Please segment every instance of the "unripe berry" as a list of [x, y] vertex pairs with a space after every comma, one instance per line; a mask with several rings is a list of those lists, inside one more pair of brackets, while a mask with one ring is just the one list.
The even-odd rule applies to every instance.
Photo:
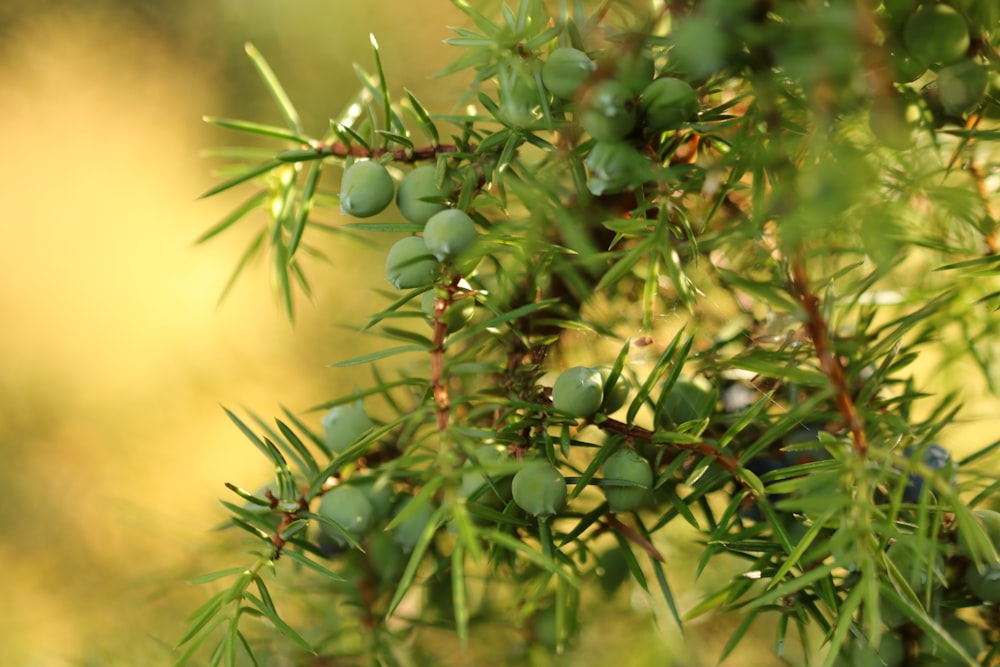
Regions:
[[902, 664], [905, 657], [905, 649], [901, 639], [897, 635], [890, 633], [884, 633], [878, 646], [876, 647], [861, 643], [856, 644], [851, 654], [851, 658], [849, 663], [851, 667], [898, 667]]
[[[940, 622], [943, 628], [962, 648], [970, 656], [977, 659], [986, 647], [982, 633], [979, 629], [955, 616], [948, 616]], [[967, 664], [957, 658], [926, 634], [921, 634], [916, 646], [921, 658], [930, 659], [930, 663], [936, 667], [942, 667], [961, 666]]]
[[618, 141], [627, 136], [635, 126], [636, 114], [633, 92], [625, 85], [614, 80], [605, 80], [590, 88], [583, 98], [580, 123], [587, 133], [599, 141]]
[[369, 482], [359, 484], [355, 485], [363, 491], [371, 504], [373, 509], [373, 523], [377, 523], [387, 518], [389, 515], [394, 496], [394, 490], [389, 478], [380, 478]]
[[599, 372], [590, 367], [576, 366], [563, 371], [556, 380], [552, 389], [552, 399], [553, 407], [557, 410], [578, 418], [587, 418], [596, 413], [601, 406], [603, 399], [603, 381]]
[[567, 484], [561, 473], [546, 461], [539, 460], [528, 463], [514, 475], [512, 483], [512, 493], [514, 501], [522, 510], [534, 516], [545, 517], [552, 515], [559, 511], [565, 502], [567, 494]]
[[642, 93], [639, 106], [644, 125], [648, 132], [655, 133], [676, 129], [696, 115], [699, 105], [696, 92], [686, 81], [672, 77], [661, 77], [650, 83]]
[[950, 64], [963, 58], [969, 49], [970, 41], [968, 26], [965, 20], [954, 8], [942, 3], [923, 4], [910, 16], [904, 27], [903, 37], [906, 48], [913, 57], [925, 64]]
[[385, 209], [393, 199], [394, 183], [384, 166], [378, 162], [367, 160], [352, 164], [344, 172], [339, 196], [341, 212], [356, 217], [363, 218], [375, 215]]
[[415, 236], [410, 236], [399, 240], [389, 249], [386, 260], [386, 274], [388, 279], [398, 289], [407, 289], [425, 286], [433, 283], [438, 271], [438, 263], [425, 244], [423, 238]]
[[324, 433], [324, 442], [330, 451], [338, 454], [344, 451], [358, 440], [362, 434], [374, 425], [365, 412], [362, 401], [357, 401], [353, 403], [335, 406], [328, 411], [321, 419]]
[[402, 549], [388, 533], [379, 531], [371, 536], [366, 548], [368, 561], [373, 567], [382, 583], [389, 585], [395, 585], [404, 570], [408, 559]]
[[543, 83], [547, 90], [557, 97], [565, 99], [572, 99], [586, 80], [596, 69], [596, 65], [583, 51], [570, 47], [562, 47], [554, 50], [548, 57], [543, 65], [541, 74]]
[[975, 62], [966, 60], [940, 69], [938, 73], [938, 93], [940, 101], [945, 111], [950, 114], [959, 115], [973, 108], [983, 100], [989, 83], [989, 69]]
[[[972, 514], [982, 527], [987, 536], [996, 549], [1000, 550], [1000, 512], [984, 508], [973, 510]], [[972, 550], [961, 530], [958, 534], [958, 539], [959, 551], [964, 555], [968, 557], [972, 557]]]
[[[323, 495], [317, 513], [336, 523], [345, 531], [356, 537], [361, 536], [371, 528], [374, 522], [374, 508], [363, 490], [354, 485], [342, 484], [330, 490]], [[325, 524], [321, 524], [321, 529], [330, 537], [339, 542], [343, 539], [338, 532]]]
[[603, 477], [605, 482], [624, 482], [628, 484], [619, 486], [605, 485], [601, 487], [607, 499], [612, 512], [622, 512], [634, 510], [641, 505], [646, 498], [653, 482], [653, 472], [648, 462], [632, 449], [621, 449], [610, 456], [605, 462], [603, 468]]
[[[394, 539], [406, 553], [411, 551], [423, 533], [434, 512], [434, 507], [428, 500], [414, 510], [414, 513], [395, 526], [392, 531]], [[396, 513], [398, 517], [413, 501], [412, 497], [404, 501]]]
[[[970, 563], [965, 575], [965, 580], [973, 594], [982, 601], [996, 603], [1000, 602], [1000, 563], [988, 563], [978, 566], [974, 563]], [[974, 514], [981, 523], [995, 549], [1000, 550], [1000, 513], [986, 509], [974, 510]], [[962, 553], [969, 555], [971, 550], [966, 540], [959, 533], [959, 548]]]
[[675, 382], [670, 391], [662, 400], [658, 417], [659, 424], [665, 428], [672, 428], [689, 421], [704, 419], [713, 412], [717, 399], [714, 389], [707, 388], [692, 380], [679, 379]]
[[648, 49], [641, 49], [630, 48], [623, 52], [619, 50], [612, 52], [612, 66], [615, 73], [614, 79], [627, 87], [634, 96], [638, 96], [654, 77], [655, 71], [655, 66], [652, 54]]
[[628, 399], [629, 394], [632, 388], [631, 382], [624, 375], [620, 373], [613, 386], [608, 386], [607, 382], [610, 376], [611, 371], [610, 367], [603, 366], [595, 369], [600, 375], [602, 381], [603, 395], [603, 399], [599, 410], [605, 413], [611, 413], [616, 411], [622, 407]]
[[454, 260], [472, 247], [478, 238], [478, 232], [472, 219], [466, 212], [456, 209], [449, 209], [438, 212], [429, 218], [424, 228], [424, 244], [437, 259], [443, 262]]
[[629, 143], [622, 141], [598, 141], [591, 147], [585, 162], [588, 172], [587, 187], [593, 195], [615, 194], [640, 185], [645, 180], [644, 175], [649, 169], [652, 163], [649, 159]]
[[[434, 214], [444, 210], [446, 205], [437, 200], [449, 196], [448, 192], [439, 188], [436, 184], [436, 170], [433, 166], [423, 165], [415, 168], [406, 174], [400, 182], [396, 198], [397, 206], [404, 217], [411, 222], [418, 224], [424, 224]], [[425, 201], [430, 198], [436, 201]]]
[[[485, 473], [477, 471], [463, 473], [459, 490], [459, 495], [463, 497], [471, 497], [478, 493], [477, 502], [492, 506], [500, 506], [510, 498], [511, 486], [512, 482], [510, 476], [499, 477], [491, 476], [489, 481]], [[465, 462], [464, 467], [487, 467], [507, 460], [506, 455], [491, 445], [484, 445], [476, 449], [475, 460], [470, 459]], [[491, 480], [494, 486], [488, 486]]]

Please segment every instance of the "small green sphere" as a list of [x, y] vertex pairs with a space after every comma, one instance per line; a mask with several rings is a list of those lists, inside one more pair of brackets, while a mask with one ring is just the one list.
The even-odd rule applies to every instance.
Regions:
[[385, 532], [379, 531], [372, 535], [366, 549], [368, 561], [372, 566], [383, 584], [388, 585], [396, 585], [400, 576], [405, 568], [408, 560], [401, 547], [393, 539], [391, 535]]
[[703, 419], [711, 415], [714, 410], [717, 400], [716, 392], [692, 380], [678, 379], [673, 386], [668, 394], [663, 398], [658, 416], [658, 420], [661, 426], [669, 429], [690, 421]]
[[368, 160], [352, 164], [344, 172], [339, 193], [341, 212], [359, 218], [371, 217], [381, 212], [391, 203], [394, 193], [394, 183], [386, 168], [379, 162]]
[[636, 120], [636, 111], [633, 93], [626, 85], [614, 80], [605, 80], [595, 85], [586, 92], [582, 104], [582, 110], [580, 114], [580, 125], [597, 141], [617, 141], [626, 137], [634, 128]]
[[[494, 507], [502, 506], [510, 497], [512, 481], [509, 475], [502, 477], [491, 476], [488, 480], [486, 473], [478, 471], [463, 472], [459, 489], [459, 495], [463, 497], [471, 497], [478, 493], [477, 502]], [[466, 461], [463, 467], [467, 468], [480, 467], [487, 467], [493, 464], [501, 463], [507, 460], [507, 456], [492, 445], [484, 445], [476, 449], [475, 460], [471, 458]]]
[[588, 172], [587, 187], [593, 195], [615, 194], [640, 185], [646, 178], [645, 174], [651, 173], [652, 161], [630, 144], [623, 141], [610, 142], [598, 141], [591, 147], [585, 162]]
[[[342, 484], [328, 491], [322, 496], [318, 510], [318, 514], [327, 518], [339, 525], [342, 529], [355, 537], [361, 536], [371, 528], [374, 522], [375, 511], [365, 492], [357, 486], [348, 484]], [[342, 541], [342, 536], [333, 528], [321, 523], [321, 529], [330, 537], [338, 542]]]
[[605, 481], [617, 481], [629, 484], [620, 486], [605, 485], [601, 487], [608, 501], [611, 511], [616, 513], [634, 510], [642, 504], [647, 497], [653, 481], [653, 472], [648, 462], [632, 449], [620, 449], [606, 460], [603, 467], [603, 477]]
[[423, 237], [411, 236], [399, 240], [389, 249], [386, 260], [386, 274], [389, 281], [398, 289], [408, 289], [430, 285], [436, 278], [439, 266], [437, 261], [426, 246]]
[[[988, 538], [996, 549], [1000, 549], [1000, 512], [984, 508], [973, 510], [972, 514], [982, 527]], [[959, 551], [967, 557], [972, 557], [972, 551], [964, 534], [960, 530], [958, 533], [958, 541]]]
[[620, 373], [613, 386], [608, 386], [607, 382], [610, 376], [611, 368], [606, 366], [596, 368], [602, 379], [603, 395], [603, 399], [600, 408], [601, 412], [612, 413], [624, 406], [627, 401], [632, 388], [632, 384], [624, 374]]
[[512, 495], [515, 503], [524, 511], [534, 516], [545, 517], [553, 515], [561, 509], [565, 502], [567, 494], [567, 484], [562, 474], [546, 461], [538, 460], [528, 463], [514, 475], [512, 483]]
[[[435, 510], [434, 506], [428, 500], [415, 509], [414, 513], [395, 526], [392, 531], [394, 540], [406, 552], [411, 552], [426, 528]], [[395, 513], [396, 517], [400, 514], [415, 500], [411, 497], [406, 499]]]
[[[397, 206], [404, 217], [411, 222], [418, 224], [424, 224], [434, 214], [444, 210], [446, 206], [438, 200], [445, 198], [451, 193], [436, 186], [436, 169], [428, 165], [423, 165], [415, 168], [406, 174], [400, 182], [396, 198]], [[430, 198], [434, 201], [425, 201]]]
[[983, 100], [989, 84], [989, 68], [972, 61], [966, 60], [940, 69], [938, 73], [938, 92], [941, 103], [946, 112], [955, 115], [960, 115], [973, 108]]
[[970, 38], [968, 26], [965, 20], [954, 8], [942, 3], [922, 4], [909, 18], [904, 26], [903, 39], [905, 47], [914, 58], [927, 65], [938, 64], [951, 64], [963, 58], [969, 50]]
[[324, 435], [324, 442], [331, 452], [341, 453], [357, 441], [362, 434], [372, 427], [373, 423], [367, 415], [362, 402], [358, 401], [353, 403], [335, 406], [328, 411], [321, 419]]
[[873, 647], [866, 644], [856, 644], [853, 651], [853, 658], [851, 662], [851, 667], [898, 667], [902, 664], [905, 657], [905, 648], [900, 637], [892, 633], [884, 633], [878, 647]]
[[453, 260], [469, 250], [475, 243], [478, 237], [478, 232], [472, 219], [466, 212], [456, 209], [449, 209], [438, 212], [429, 218], [424, 228], [424, 244], [439, 261], [445, 262]]
[[573, 99], [581, 87], [588, 78], [596, 69], [596, 65], [583, 51], [570, 47], [561, 47], [554, 50], [548, 57], [543, 65], [541, 74], [543, 83], [547, 90], [557, 97], [565, 99]]
[[643, 48], [631, 48], [624, 53], [616, 52], [613, 57], [612, 66], [615, 80], [624, 84], [634, 96], [639, 95], [653, 79], [655, 72], [654, 60], [650, 50]]
[[974, 564], [970, 564], [966, 572], [965, 580], [974, 596], [983, 602], [1000, 603], [1000, 564], [985, 564], [978, 567]]
[[578, 418], [588, 418], [598, 411], [603, 401], [603, 381], [599, 372], [593, 368], [578, 366], [563, 371], [556, 380], [552, 389], [552, 400], [553, 406], [557, 411], [566, 413]]
[[676, 129], [684, 123], [689, 121], [697, 114], [699, 106], [697, 95], [693, 88], [685, 81], [671, 77], [661, 77], [650, 83], [643, 91], [639, 106], [644, 125], [648, 132], [655, 133]]

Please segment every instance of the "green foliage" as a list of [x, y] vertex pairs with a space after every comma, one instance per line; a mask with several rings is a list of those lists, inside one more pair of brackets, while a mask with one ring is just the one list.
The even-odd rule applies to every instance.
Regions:
[[[759, 618], [773, 621], [775, 653], [799, 644], [807, 664], [992, 664], [998, 651], [968, 640], [966, 627], [998, 637], [993, 576], [998, 570], [994, 524], [980, 505], [993, 503], [999, 485], [987, 472], [1000, 442], [958, 460], [937, 443], [958, 413], [958, 397], [930, 386], [917, 360], [938, 359], [945, 370], [972, 362], [991, 391], [997, 391], [997, 162], [999, 101], [984, 82], [1000, 76], [996, 17], [973, 3], [709, 0], [670, 3], [669, 11], [635, 2], [472, 4], [455, 0], [470, 22], [448, 41], [460, 52], [445, 74], [469, 79], [468, 113], [432, 113], [409, 94], [395, 96], [373, 39], [375, 75], [357, 68], [362, 85], [326, 133], [310, 137], [261, 54], [247, 49], [282, 112], [286, 127], [212, 118], [217, 125], [281, 142], [261, 163], [242, 164], [208, 195], [241, 186], [258, 190], [203, 237], [208, 239], [261, 210], [266, 223], [237, 266], [268, 248], [289, 314], [296, 288], [309, 292], [300, 260], [321, 253], [318, 243], [391, 233], [385, 272], [395, 287], [361, 331], [405, 343], [334, 364], [372, 367], [371, 385], [327, 402], [326, 433], [317, 436], [300, 419], [256, 432], [232, 413], [230, 417], [277, 471], [263, 497], [233, 486], [232, 522], [258, 543], [252, 567], [225, 570], [198, 580], [236, 579], [193, 616], [178, 661], [236, 664], [272, 645], [256, 618], [289, 639], [287, 652], [389, 665], [428, 661], [430, 627], [448, 628], [466, 645], [481, 630], [523, 637], [500, 662], [530, 659], [532, 643], [560, 653], [574, 642], [595, 588], [612, 594], [626, 579], [662, 600], [674, 623], [719, 613], [739, 619], [721, 654], [734, 652]], [[402, 177], [396, 204], [380, 221], [328, 226], [313, 221], [314, 210], [345, 204], [345, 194], [325, 191], [329, 170], [351, 172], [366, 164]], [[695, 605], [679, 608], [662, 562], [666, 531], [679, 523], [701, 533], [695, 573], [709, 589]], [[310, 613], [306, 594], [287, 596], [298, 622], [280, 618], [263, 575], [283, 570], [306, 581], [323, 614]], [[377, 205], [352, 212], [359, 217], [389, 204], [394, 186], [378, 174]], [[737, 575], [714, 582], [708, 574], [718, 563], [736, 564]]]

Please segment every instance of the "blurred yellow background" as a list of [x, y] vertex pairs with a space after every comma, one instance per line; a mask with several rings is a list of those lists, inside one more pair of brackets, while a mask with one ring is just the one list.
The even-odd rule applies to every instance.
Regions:
[[451, 4], [395, 0], [376, 3], [232, 1], [158, 3], [159, 8], [109, 2], [65, 3], [28, 0], [0, 7], [0, 189], [3, 193], [0, 299], [0, 563], [0, 665], [169, 664], [186, 616], [207, 594], [182, 582], [214, 565], [210, 529], [225, 517], [215, 498], [225, 497], [224, 480], [251, 487], [268, 477], [267, 467], [218, 407], [249, 408], [266, 418], [279, 413], [281, 403], [298, 412], [336, 395], [352, 379], [325, 366], [350, 354], [351, 338], [337, 325], [358, 321], [369, 309], [370, 287], [384, 284], [380, 256], [354, 243], [320, 238], [333, 262], [309, 267], [317, 296], [311, 304], [300, 299], [296, 325], [289, 324], [271, 290], [265, 265], [251, 266], [223, 306], [215, 305], [248, 235], [237, 230], [201, 247], [192, 242], [248, 193], [197, 202], [197, 197], [220, 180], [200, 151], [217, 145], [238, 145], [244, 138], [204, 125], [202, 114], [279, 121], [241, 46], [249, 40], [258, 46], [284, 81], [312, 132], [320, 133], [357, 87], [351, 61], [372, 69], [369, 32], [380, 37], [384, 62], [397, 94], [405, 86], [432, 103], [460, 83], [429, 79], [453, 55], [441, 42], [460, 17]]

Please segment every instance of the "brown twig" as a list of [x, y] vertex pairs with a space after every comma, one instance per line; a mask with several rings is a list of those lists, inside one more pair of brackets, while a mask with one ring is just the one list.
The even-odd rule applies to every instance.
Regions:
[[304, 156], [311, 152], [317, 157], [342, 157], [377, 158], [390, 154], [395, 162], [410, 163], [433, 159], [442, 154], [456, 153], [462, 151], [475, 151], [475, 146], [461, 147], [455, 144], [447, 144], [420, 146], [412, 148], [375, 148], [370, 150], [360, 145], [347, 145], [340, 141], [329, 143], [320, 143], [302, 148]]
[[[282, 537], [282, 532], [290, 525], [299, 518], [299, 512], [308, 512], [309, 508], [309, 504], [304, 497], [300, 497], [297, 501], [297, 506], [295, 511], [289, 512], [283, 512], [281, 520], [276, 530], [272, 541], [274, 548], [271, 558], [272, 561], [276, 561], [280, 558], [282, 550], [288, 541]], [[265, 489], [265, 496], [270, 501], [270, 506], [273, 510], [279, 505], [279, 499], [274, 496], [270, 489]]]
[[862, 420], [846, 383], [845, 370], [840, 359], [831, 349], [827, 323], [822, 313], [820, 298], [810, 291], [808, 280], [803, 261], [801, 256], [796, 256], [791, 263], [791, 291], [803, 309], [806, 315], [805, 328], [812, 342], [822, 370], [833, 386], [835, 402], [854, 441], [857, 452], [863, 456], [867, 451], [868, 444]]
[[444, 361], [445, 341], [448, 331], [448, 323], [444, 315], [454, 301], [460, 278], [457, 277], [443, 286], [445, 294], [436, 297], [434, 304], [433, 327], [433, 347], [430, 353], [430, 377], [433, 397], [436, 407], [436, 420], [439, 431], [444, 431], [448, 428], [450, 411], [450, 400], [449, 393], [444, 376]]
[[[712, 457], [716, 459], [720, 465], [730, 473], [739, 484], [746, 485], [735, 473], [740, 466], [738, 459], [726, 456], [712, 445], [706, 442], [692, 443], [679, 443], [675, 442], [667, 443], [658, 442], [653, 444]], [[609, 418], [593, 425], [603, 430], [632, 439], [637, 439], [651, 442], [656, 432]]]

